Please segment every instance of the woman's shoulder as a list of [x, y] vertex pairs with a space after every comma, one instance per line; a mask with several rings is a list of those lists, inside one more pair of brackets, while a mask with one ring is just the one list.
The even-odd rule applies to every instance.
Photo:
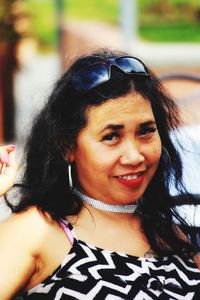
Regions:
[[24, 245], [32, 247], [36, 250], [41, 246], [41, 242], [45, 239], [46, 236], [50, 235], [53, 228], [58, 226], [57, 222], [53, 220], [50, 216], [42, 212], [41, 210], [34, 206], [33, 206], [21, 212], [13, 214], [8, 218], [0, 223], [0, 240], [5, 240], [14, 242], [15, 238], [19, 242], [21, 241]]
[[[60, 263], [65, 256], [68, 248], [70, 248], [70, 245], [63, 231], [57, 222], [54, 220], [47, 214], [43, 212], [36, 207], [30, 207], [30, 208], [22, 212], [14, 214], [5, 220], [0, 225], [0, 264], [3, 277], [0, 276], [0, 289], [3, 296], [10, 297], [14, 295], [20, 290], [27, 290], [38, 284], [52, 273]], [[13, 269], [19, 270], [17, 277], [15, 272], [12, 272]]]
[[[45, 222], [35, 207], [31, 207], [25, 211], [12, 215], [0, 224], [0, 264], [3, 277], [0, 274], [0, 287], [2, 298], [10, 299], [22, 288], [28, 283], [36, 271], [37, 263], [36, 257], [40, 255], [39, 251], [39, 246], [44, 238], [46, 227]], [[17, 277], [15, 272], [12, 272], [13, 269], [18, 271]]]

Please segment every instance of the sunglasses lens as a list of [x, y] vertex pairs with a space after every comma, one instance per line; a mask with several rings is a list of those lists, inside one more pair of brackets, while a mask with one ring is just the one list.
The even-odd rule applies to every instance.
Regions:
[[123, 56], [125, 57], [113, 58], [107, 59], [107, 60], [91, 64], [84, 68], [77, 74], [73, 77], [72, 81], [74, 86], [77, 91], [83, 93], [89, 91], [102, 84], [110, 79], [111, 67], [115, 66], [126, 74], [130, 74], [147, 76], [149, 75], [148, 71], [145, 66], [141, 61], [136, 58], [130, 56]]
[[144, 75], [148, 75], [148, 73], [144, 66], [141, 62], [136, 59], [132, 57], [123, 57], [116, 59], [117, 66], [123, 71], [126, 73], [131, 74], [137, 74]]
[[92, 65], [88, 68], [84, 70], [83, 70], [79, 73], [73, 78], [73, 82], [76, 89], [81, 92], [85, 92], [90, 90], [96, 87], [109, 79], [109, 72], [107, 66], [102, 64], [94, 64], [96, 65]]

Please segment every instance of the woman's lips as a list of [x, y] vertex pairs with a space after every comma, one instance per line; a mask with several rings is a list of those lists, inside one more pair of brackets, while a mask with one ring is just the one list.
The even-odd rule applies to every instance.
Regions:
[[144, 177], [144, 172], [136, 174], [130, 174], [119, 176], [117, 178], [120, 183], [126, 186], [131, 187], [137, 187], [142, 184]]

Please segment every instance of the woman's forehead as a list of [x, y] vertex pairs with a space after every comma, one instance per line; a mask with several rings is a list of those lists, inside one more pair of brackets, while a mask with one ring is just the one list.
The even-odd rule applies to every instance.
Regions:
[[98, 106], [92, 106], [88, 109], [87, 114], [87, 126], [91, 125], [97, 127], [103, 126], [107, 124], [120, 124], [120, 122], [124, 123], [127, 120], [135, 120], [135, 122], [145, 122], [148, 120], [154, 120], [154, 117], [150, 102], [143, 97], [139, 93], [133, 92], [127, 95], [115, 99], [111, 99]]

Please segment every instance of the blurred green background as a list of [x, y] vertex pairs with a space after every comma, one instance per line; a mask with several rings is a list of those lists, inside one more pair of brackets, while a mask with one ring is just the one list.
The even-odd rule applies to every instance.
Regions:
[[[137, 0], [138, 16], [138, 35], [140, 39], [153, 42], [200, 42], [200, 0]], [[2, 0], [0, 6], [0, 19], [5, 20], [4, 14], [8, 14], [8, 10], [5, 10], [5, 2], [8, 8], [10, 4], [15, 2], [15, 6], [24, 13], [29, 20], [27, 27], [26, 34], [32, 36], [37, 40], [42, 51], [51, 50], [55, 45], [56, 40], [55, 11], [59, 1], [53, 0], [6, 0]], [[63, 8], [63, 20], [80, 19], [84, 20], [87, 19], [105, 22], [114, 25], [118, 25], [119, 21], [119, 0], [62, 0]]]
[[[141, 39], [154, 42], [200, 42], [200, 0], [195, 0], [137, 0], [138, 14], [138, 34]], [[118, 26], [119, 20], [119, 0], [63, 0], [64, 7], [63, 14], [65, 19], [85, 19], [96, 20], [113, 24]], [[32, 14], [32, 34], [39, 39], [40, 44], [52, 46], [55, 36], [53, 20], [54, 16], [54, 8], [55, 2], [47, 0], [26, 0], [29, 4]]]

